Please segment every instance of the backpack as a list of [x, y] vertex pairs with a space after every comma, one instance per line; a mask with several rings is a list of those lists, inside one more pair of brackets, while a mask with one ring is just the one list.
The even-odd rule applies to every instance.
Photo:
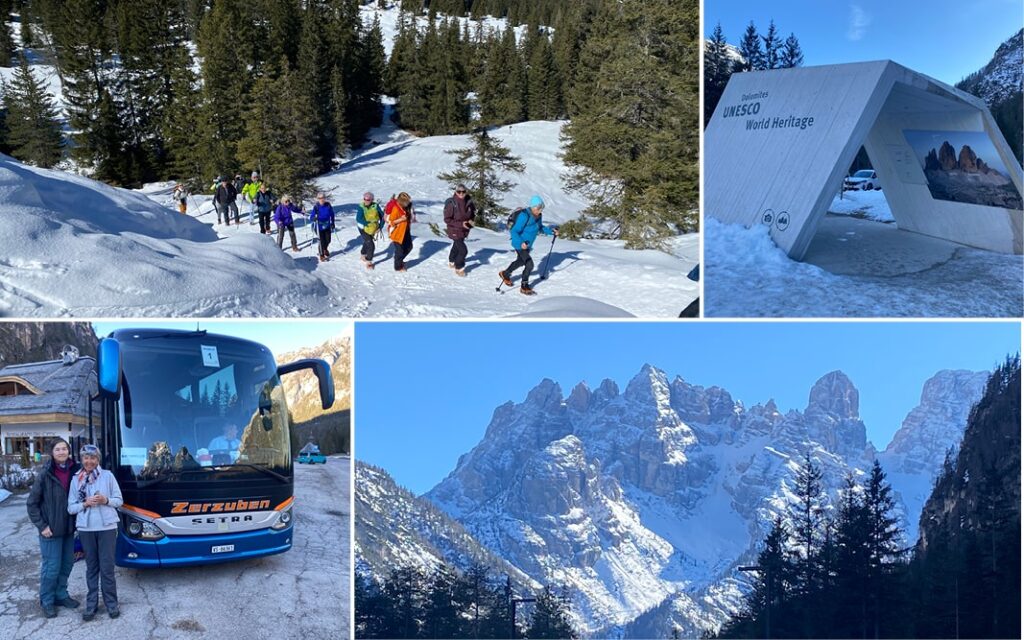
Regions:
[[510, 233], [517, 220], [520, 214], [525, 212], [529, 215], [529, 209], [521, 209], [512, 212], [508, 217], [506, 223], [507, 228]]

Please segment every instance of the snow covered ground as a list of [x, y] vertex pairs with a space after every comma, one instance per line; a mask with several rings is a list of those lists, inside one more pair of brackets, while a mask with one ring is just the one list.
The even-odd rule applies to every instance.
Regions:
[[829, 207], [828, 212], [839, 215], [846, 215], [883, 222], [895, 222], [884, 194], [882, 190], [863, 191], [859, 189], [838, 193]]
[[[443, 230], [442, 209], [450, 190], [435, 176], [453, 161], [443, 150], [466, 145], [468, 136], [413, 138], [389, 124], [374, 132], [373, 143], [354, 153], [340, 168], [319, 181], [341, 213], [331, 262], [319, 264], [309, 229], [299, 227], [300, 253], [280, 252], [271, 238], [258, 235], [255, 226], [217, 227], [208, 195], [193, 196], [187, 217], [172, 210], [171, 185], [151, 185], [139, 192], [119, 189], [61, 171], [34, 168], [0, 155], [0, 224], [6, 231], [0, 239], [0, 316], [352, 316], [614, 316], [675, 317], [698, 293], [698, 284], [684, 277], [698, 260], [698, 235], [692, 234], [674, 239], [671, 252], [625, 250], [620, 241], [558, 241], [553, 245], [547, 281], [536, 281], [538, 297], [526, 297], [515, 291], [496, 294], [497, 272], [511, 262], [512, 252], [505, 232], [475, 230], [468, 241], [470, 256], [466, 278], [456, 278], [446, 264], [450, 240], [434, 234], [431, 226]], [[530, 122], [503, 128], [495, 135], [522, 157], [528, 168], [504, 203], [520, 207], [532, 193], [541, 193], [549, 203], [546, 216], [553, 224], [577, 216], [585, 203], [562, 191], [557, 122]], [[406, 273], [394, 273], [381, 246], [375, 271], [368, 271], [360, 264], [354, 211], [363, 191], [370, 189], [383, 199], [398, 191], [408, 191], [418, 204], [419, 221], [413, 228], [415, 244]], [[538, 271], [551, 244], [542, 236], [534, 249]]]
[[[370, 26], [376, 16], [380, 21], [384, 47], [386, 55], [390, 57], [399, 29], [399, 4], [397, 0], [392, 2], [386, 2], [386, 7], [381, 9], [376, 2], [365, 4], [360, 7], [361, 16], [365, 25]], [[484, 33], [497, 32], [502, 32], [507, 28], [508, 20], [504, 18], [497, 18], [487, 15], [478, 21], [465, 17], [456, 17], [461, 30], [469, 22], [471, 34], [475, 36], [478, 25], [482, 26]], [[419, 14], [416, 18], [418, 28], [425, 29], [428, 23], [428, 16]], [[515, 29], [517, 40], [521, 39], [526, 33], [526, 25], [517, 25]], [[448, 18], [444, 14], [439, 14], [435, 17], [438, 23]]]
[[[412, 137], [386, 120], [363, 148], [351, 152], [339, 169], [317, 180], [341, 214], [330, 263], [319, 263], [309, 228], [299, 227], [300, 253], [279, 252], [273, 239], [258, 235], [255, 226], [219, 227], [207, 194], [193, 196], [188, 217], [175, 213], [170, 184], [149, 185], [138, 192], [116, 189], [67, 172], [37, 169], [0, 155], [0, 224], [7, 231], [0, 239], [0, 316], [325, 316], [562, 317], [676, 317], [699, 293], [699, 285], [685, 277], [700, 258], [697, 233], [671, 240], [669, 252], [625, 250], [620, 241], [598, 240], [576, 242], [539, 238], [534, 250], [536, 269], [533, 280], [538, 296], [495, 292], [497, 273], [514, 259], [507, 233], [475, 229], [468, 241], [470, 254], [466, 278], [456, 278], [446, 264], [450, 242], [443, 234], [442, 208], [451, 188], [435, 176], [455, 165], [447, 150], [468, 146], [469, 136]], [[507, 207], [522, 207], [535, 192], [546, 199], [545, 221], [557, 224], [577, 217], [587, 203], [563, 189], [560, 132], [563, 122], [526, 122], [492, 132], [526, 163], [526, 173], [511, 177], [518, 185], [503, 199]], [[390, 243], [378, 243], [377, 270], [367, 271], [359, 262], [359, 239], [354, 220], [357, 203], [366, 189], [375, 192], [381, 201], [400, 191], [408, 191], [415, 200], [420, 221], [412, 227], [415, 243], [406, 273], [397, 274], [389, 267]], [[379, 15], [388, 51], [397, 31], [397, 2], [386, 7], [362, 6], [364, 21]], [[60, 104], [62, 97], [55, 70], [31, 53], [33, 68]], [[484, 29], [504, 29], [505, 19], [484, 18]], [[548, 279], [538, 281], [549, 248]], [[0, 77], [7, 79], [14, 70], [0, 67]]]
[[[603, 240], [565, 241], [539, 237], [534, 249], [536, 297], [524, 297], [515, 290], [496, 293], [497, 273], [514, 259], [507, 232], [475, 229], [470, 236], [466, 279], [453, 276], [446, 257], [452, 242], [444, 235], [443, 204], [451, 190], [436, 174], [453, 166], [453, 158], [444, 151], [468, 145], [468, 136], [412, 137], [389, 122], [371, 133], [369, 144], [353, 153], [337, 170], [317, 180], [339, 213], [338, 231], [333, 240], [331, 262], [318, 263], [311, 231], [303, 224], [297, 228], [301, 252], [281, 254], [293, 258], [295, 269], [313, 277], [327, 289], [321, 310], [306, 305], [307, 313], [350, 316], [433, 317], [482, 317], [515, 315], [539, 317], [594, 316], [674, 317], [699, 294], [699, 286], [685, 277], [698, 260], [698, 234], [683, 235], [672, 242], [672, 253], [624, 250], [620, 241]], [[513, 177], [519, 185], [503, 198], [506, 207], [524, 206], [533, 193], [541, 194], [546, 200], [545, 221], [556, 224], [576, 217], [586, 204], [562, 189], [560, 175], [564, 169], [558, 155], [560, 122], [529, 122], [496, 129], [493, 135], [525, 161], [526, 173]], [[415, 201], [418, 222], [413, 226], [414, 248], [405, 274], [392, 271], [389, 243], [378, 243], [374, 271], [365, 270], [359, 259], [360, 241], [353, 216], [364, 191], [370, 190], [383, 202], [396, 192], [407, 191]], [[214, 226], [219, 237], [237, 240], [245, 237], [261, 244], [267, 253], [278, 253], [273, 240], [259, 237], [255, 226]], [[199, 221], [211, 225], [216, 219], [207, 195], [193, 197], [190, 212]], [[148, 186], [143, 192], [158, 203], [172, 207], [169, 184]], [[548, 250], [551, 254], [547, 281], [537, 280]]]
[[[954, 247], [948, 259], [919, 270], [895, 274], [862, 272], [858, 275], [837, 275], [812, 264], [791, 260], [773, 243], [764, 227], [746, 229], [738, 225], [726, 225], [710, 217], [705, 219], [705, 293], [706, 315], [713, 317], [745, 316], [816, 317], [904, 316], [915, 317], [1019, 317], [1024, 314], [1024, 260], [1021, 256], [1007, 255], [961, 246]], [[901, 246], [912, 247], [916, 238], [911, 238]], [[885, 224], [886, 231], [900, 232]], [[862, 226], [877, 223], [858, 221]]]

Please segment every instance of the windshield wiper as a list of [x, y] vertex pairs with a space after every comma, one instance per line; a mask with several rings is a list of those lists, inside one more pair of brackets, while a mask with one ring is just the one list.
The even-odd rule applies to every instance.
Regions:
[[286, 483], [290, 481], [288, 477], [278, 473], [267, 467], [249, 463], [235, 463], [223, 466], [236, 467], [246, 467], [255, 469], [267, 475], [269, 475], [282, 482]]
[[249, 463], [235, 463], [223, 465], [215, 465], [211, 467], [202, 467], [191, 469], [169, 469], [158, 477], [137, 482], [137, 488], [141, 489], [161, 483], [173, 476], [190, 473], [206, 473], [214, 471], [217, 469], [242, 467], [247, 468], [251, 468], [273, 477], [283, 483], [287, 483], [291, 480], [288, 477], [278, 473], [267, 467]]
[[148, 480], [137, 481], [137, 488], [141, 489], [161, 483], [173, 476], [189, 473], [194, 473], [203, 472], [205, 468], [201, 467], [200, 468], [188, 469], [168, 469], [159, 476]]

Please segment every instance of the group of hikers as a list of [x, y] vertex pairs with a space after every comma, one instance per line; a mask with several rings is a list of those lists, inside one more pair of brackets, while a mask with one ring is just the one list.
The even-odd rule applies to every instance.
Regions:
[[[283, 249], [285, 230], [289, 233], [292, 251], [299, 251], [295, 230], [295, 214], [306, 214], [288, 194], [277, 199], [257, 172], [253, 172], [248, 182], [238, 175], [232, 180], [225, 176], [218, 177], [211, 188], [218, 224], [230, 225], [232, 216], [236, 225], [240, 225], [240, 214], [237, 202], [239, 195], [249, 204], [250, 225], [254, 214], [258, 219], [260, 234], [271, 234], [271, 219], [276, 224], [278, 246]], [[407, 271], [406, 261], [413, 247], [411, 225], [416, 222], [416, 212], [411, 196], [404, 191], [394, 196], [383, 206], [370, 191], [364, 193], [356, 212], [356, 223], [362, 244], [360, 258], [367, 269], [373, 269], [377, 242], [387, 236], [393, 248], [393, 264], [396, 272]], [[545, 204], [540, 195], [534, 195], [528, 206], [514, 211], [507, 221], [511, 244], [517, 258], [498, 274], [503, 285], [514, 288], [512, 276], [521, 268], [520, 293], [534, 295], [530, 280], [534, 267], [531, 252], [537, 235], [558, 236], [558, 228], [543, 224], [542, 215]], [[453, 241], [448, 257], [449, 266], [458, 277], [465, 277], [468, 252], [466, 241], [476, 221], [477, 208], [466, 186], [458, 183], [453, 194], [445, 201], [443, 213], [447, 237]], [[309, 213], [309, 220], [316, 234], [320, 261], [329, 261], [332, 232], [336, 231], [336, 212], [323, 191], [316, 193], [315, 202]], [[187, 213], [189, 193], [184, 185], [178, 184], [173, 192], [181, 213]]]

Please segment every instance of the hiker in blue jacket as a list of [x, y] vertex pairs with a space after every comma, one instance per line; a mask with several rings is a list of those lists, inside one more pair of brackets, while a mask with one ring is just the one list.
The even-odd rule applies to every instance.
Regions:
[[317, 194], [317, 203], [311, 208], [310, 221], [318, 235], [319, 241], [319, 260], [322, 262], [328, 261], [330, 257], [329, 247], [332, 232], [335, 228], [335, 212], [331, 204], [327, 201], [326, 196], [322, 191]]
[[295, 231], [293, 213], [302, 213], [302, 209], [291, 202], [291, 197], [283, 194], [278, 205], [275, 210], [273, 219], [277, 226], [278, 232], [278, 240], [279, 248], [283, 248], [283, 242], [285, 229], [289, 230], [292, 245], [292, 249], [295, 253], [299, 251]]
[[543, 225], [542, 212], [545, 206], [542, 198], [538, 195], [533, 195], [528, 208], [518, 211], [515, 215], [515, 220], [510, 228], [511, 236], [511, 244], [517, 255], [516, 259], [506, 270], [500, 271], [499, 275], [506, 286], [514, 286], [509, 276], [518, 268], [524, 267], [520, 290], [524, 295], [534, 295], [535, 293], [529, 285], [529, 278], [534, 266], [530, 253], [538, 234], [558, 236], [558, 229]]

